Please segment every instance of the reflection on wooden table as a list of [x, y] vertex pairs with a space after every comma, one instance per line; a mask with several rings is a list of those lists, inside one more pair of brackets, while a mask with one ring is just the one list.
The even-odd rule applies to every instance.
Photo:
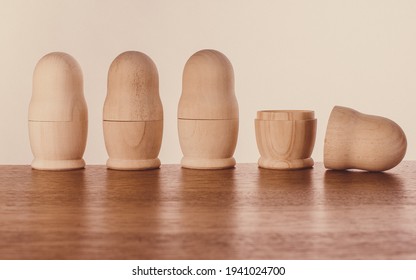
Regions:
[[404, 162], [396, 168], [385, 173], [327, 171], [318, 163], [314, 169], [295, 171], [279, 171], [260, 169], [254, 164], [240, 164], [234, 169], [211, 171], [203, 171], [183, 169], [178, 165], [162, 165], [161, 169], [146, 171], [120, 171], [108, 170], [103, 166], [89, 166], [84, 170], [57, 172], [36, 171], [27, 166], [0, 166], [0, 259], [416, 259], [416, 162]]

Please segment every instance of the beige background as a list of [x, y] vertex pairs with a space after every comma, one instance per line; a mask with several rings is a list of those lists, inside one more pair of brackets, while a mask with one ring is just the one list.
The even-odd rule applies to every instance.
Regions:
[[89, 134], [85, 158], [88, 164], [104, 164], [107, 158], [102, 132], [102, 109], [106, 91], [106, 75], [111, 61], [120, 53], [127, 50], [137, 50], [147, 53], [156, 63], [160, 78], [160, 92], [165, 114], [165, 130], [160, 158], [163, 163], [179, 163], [181, 155], [177, 134], [176, 113], [181, 90], [181, 77], [184, 64], [193, 53], [203, 48], [215, 48], [226, 54], [234, 66], [237, 98], [240, 106], [240, 134], [235, 156], [238, 162], [256, 162], [258, 155], [254, 133], [254, 120], [257, 109], [312, 109], [316, 111], [319, 125], [316, 144], [313, 156], [316, 161], [322, 161], [324, 135], [329, 114], [334, 105], [350, 106], [364, 112], [386, 116], [399, 123], [407, 134], [409, 144], [406, 159], [416, 159], [415, 95], [416, 91], [416, 1], [382, 0], [361, 0], [341, 1], [337, 0], [269, 1], [120, 1], [0, 0], [0, 131], [0, 164], [28, 164], [32, 161], [27, 128], [27, 111], [31, 93], [32, 72], [36, 63], [44, 54], [54, 51], [64, 51], [74, 56], [83, 68], [85, 93], [89, 109]]

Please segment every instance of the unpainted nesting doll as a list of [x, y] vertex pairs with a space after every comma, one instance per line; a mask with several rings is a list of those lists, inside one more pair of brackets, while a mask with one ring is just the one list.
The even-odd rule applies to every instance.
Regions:
[[405, 155], [407, 146], [407, 142], [405, 134], [401, 127], [393, 121], [384, 117], [364, 114], [347, 107], [335, 106], [332, 111], [329, 119], [325, 138], [324, 155], [324, 164], [326, 168], [338, 170], [351, 169], [360, 169], [370, 171], [384, 171], [392, 168], [401, 162]]
[[110, 66], [108, 74], [107, 94], [104, 105], [103, 116], [103, 124], [105, 143], [109, 158], [106, 166], [111, 169], [124, 170], [141, 170], [157, 168], [161, 165], [158, 157], [161, 146], [163, 130], [163, 109], [159, 93], [159, 81], [157, 68], [153, 61], [146, 54], [135, 51], [127, 51], [116, 57]]
[[82, 157], [85, 150], [87, 137], [88, 125], [88, 113], [83, 91], [83, 78], [81, 68], [75, 59], [68, 54], [60, 52], [54, 52], [46, 55], [40, 59], [35, 68], [33, 76], [33, 81], [32, 96], [29, 107], [29, 134], [31, 147], [34, 157], [32, 164], [33, 169], [48, 170], [66, 170], [83, 168], [85, 163]]
[[184, 155], [181, 162], [182, 167], [194, 169], [222, 169], [234, 167], [236, 162], [233, 156], [237, 142], [239, 121], [238, 105], [234, 89], [234, 74], [232, 65], [225, 55], [215, 50], [201, 50], [191, 56], [184, 67], [182, 85], [182, 93], [178, 108], [178, 130], [181, 149]]

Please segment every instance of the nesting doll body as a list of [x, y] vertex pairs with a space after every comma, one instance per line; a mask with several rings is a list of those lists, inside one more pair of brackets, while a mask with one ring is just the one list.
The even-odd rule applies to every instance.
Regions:
[[157, 68], [152, 60], [146, 54], [135, 51], [127, 51], [115, 58], [110, 67], [108, 74], [107, 94], [103, 112], [103, 124], [105, 143], [109, 158], [107, 162], [107, 168], [122, 170], [140, 170], [158, 168], [161, 164], [158, 156], [161, 146], [163, 130], [163, 109], [159, 94], [159, 81]]
[[234, 74], [232, 66], [226, 56], [216, 50], [202, 50], [191, 56], [184, 67], [181, 96], [178, 109], [178, 131], [181, 148], [184, 156], [181, 161], [182, 167], [196, 169], [223, 169], [235, 166], [235, 160], [233, 156], [237, 142], [239, 121], [238, 110], [238, 105], [234, 90]]
[[33, 76], [33, 85], [32, 96], [29, 107], [29, 134], [31, 147], [34, 158], [32, 165], [33, 169], [50, 170], [66, 170], [83, 168], [85, 164], [83, 157], [86, 145], [88, 126], [88, 112], [83, 90], [83, 78], [81, 68], [75, 59], [71, 56], [64, 53], [56, 52], [45, 55], [36, 65]]

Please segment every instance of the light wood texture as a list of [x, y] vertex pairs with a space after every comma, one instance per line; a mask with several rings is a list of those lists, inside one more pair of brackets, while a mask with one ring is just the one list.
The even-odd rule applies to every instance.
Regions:
[[384, 171], [392, 168], [401, 162], [405, 155], [407, 146], [407, 142], [405, 134], [401, 128], [393, 121], [383, 117], [363, 114], [355, 110], [348, 108], [339, 106], [335, 106], [332, 111], [329, 119], [326, 133], [324, 149], [324, 163], [326, 168], [339, 170], [350, 169], [360, 169], [370, 171]]
[[33, 76], [33, 89], [32, 96], [29, 107], [29, 135], [32, 152], [35, 158], [32, 163], [32, 167], [36, 169], [49, 170], [63, 170], [83, 168], [85, 164], [84, 160], [82, 159], [86, 144], [88, 125], [88, 112], [83, 91], [83, 80], [81, 68], [73, 57], [64, 53], [56, 52], [45, 55], [36, 65]]
[[103, 121], [104, 131], [104, 136], [106, 147], [109, 157], [107, 164], [108, 168], [123, 170], [139, 170], [157, 168], [161, 165], [158, 155], [161, 147], [163, 128], [163, 120], [157, 121], [125, 122]]
[[314, 168], [297, 171], [278, 171], [258, 168], [256, 164], [238, 164], [235, 169], [204, 171], [184, 169], [177, 165], [164, 165], [156, 170], [123, 172], [107, 169], [103, 166], [88, 166], [84, 169], [70, 172], [47, 172], [31, 170], [29, 166], [0, 166], [0, 259], [416, 259], [416, 162], [404, 162], [388, 173], [326, 171], [319, 162]]
[[78, 63], [73, 57], [68, 54], [60, 52], [54, 52], [48, 54], [41, 58], [35, 67], [33, 77], [32, 95], [30, 101], [28, 119], [31, 121], [84, 121], [88, 120], [88, 116], [87, 105], [84, 96], [82, 71]]
[[56, 122], [47, 122], [29, 121], [29, 134], [31, 147], [34, 157], [32, 164], [32, 168], [43, 170], [66, 170], [83, 168], [86, 164], [82, 158], [85, 150], [88, 130], [88, 121]]
[[151, 59], [143, 53], [135, 51], [129, 51], [121, 54], [115, 58], [110, 67], [108, 74], [108, 85], [106, 98], [103, 111], [103, 128], [106, 147], [109, 156], [107, 167], [112, 169], [127, 170], [139, 170], [156, 168], [160, 167], [159, 153], [163, 135], [163, 109], [159, 94], [159, 81], [157, 68]]
[[184, 156], [181, 161], [181, 165], [186, 168], [205, 169], [220, 169], [229, 168], [235, 166], [236, 162], [233, 156], [236, 146], [239, 126], [238, 119], [226, 120], [192, 120], [178, 119], [178, 128], [180, 144]]
[[257, 112], [257, 119], [266, 120], [284, 120], [288, 121], [297, 120], [310, 120], [315, 119], [315, 115], [314, 111], [310, 110], [263, 110]]
[[182, 94], [179, 102], [178, 113], [178, 118], [183, 119], [238, 119], [238, 103], [235, 95], [234, 84], [234, 74], [232, 65], [226, 56], [220, 52], [215, 50], [201, 50], [192, 55], [187, 61], [183, 71], [182, 88]]
[[163, 120], [163, 109], [159, 93], [159, 81], [158, 72], [156, 66], [150, 57], [143, 53], [135, 51], [127, 51], [116, 57], [110, 66], [108, 73], [107, 94], [103, 111], [103, 119], [106, 121], [144, 121]]
[[234, 167], [235, 163], [233, 156], [238, 138], [238, 105], [234, 90], [234, 73], [231, 63], [225, 55], [215, 50], [201, 50], [190, 57], [183, 70], [182, 93], [178, 107], [178, 131], [181, 148], [184, 156], [181, 162], [182, 167], [200, 169], [221, 169]]
[[259, 111], [255, 120], [255, 128], [257, 145], [261, 156], [258, 161], [259, 166], [263, 168], [274, 169], [296, 169], [309, 168], [313, 166], [314, 162], [311, 156], [314, 147], [316, 134], [317, 121], [314, 117], [314, 111], [290, 110], [277, 110], [275, 111]]

